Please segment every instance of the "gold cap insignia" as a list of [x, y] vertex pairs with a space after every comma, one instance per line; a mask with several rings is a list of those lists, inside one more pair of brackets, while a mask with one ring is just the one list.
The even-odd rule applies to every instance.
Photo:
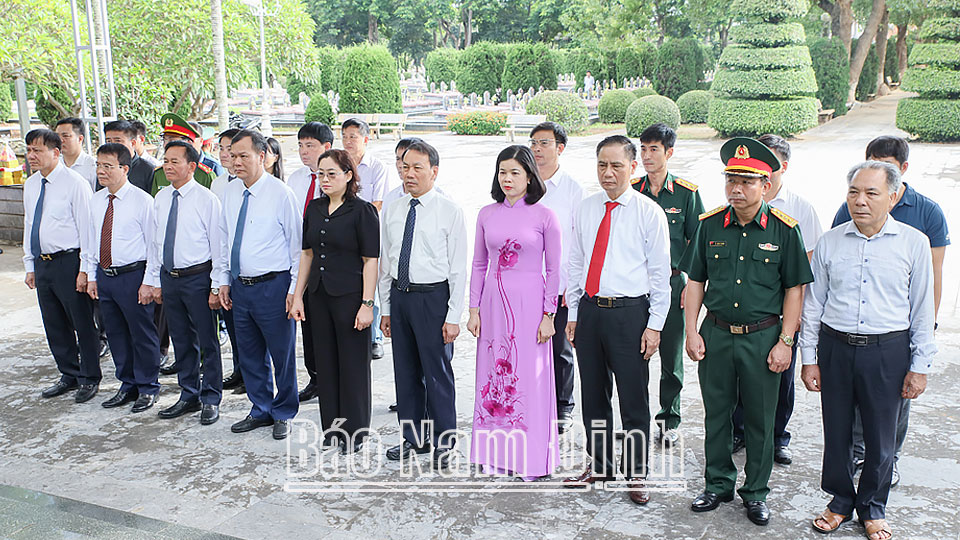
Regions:
[[174, 123], [173, 119], [172, 118], [168, 118], [165, 122], [165, 127], [169, 127], [173, 125]]
[[739, 159], [749, 159], [750, 155], [748, 149], [745, 145], [739, 145], [736, 151], [736, 157]]

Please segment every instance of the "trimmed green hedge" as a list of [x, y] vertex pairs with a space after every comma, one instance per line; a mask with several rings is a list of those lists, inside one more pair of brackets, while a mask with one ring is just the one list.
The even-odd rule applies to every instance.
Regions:
[[504, 113], [484, 111], [474, 111], [463, 113], [450, 115], [447, 119], [447, 128], [451, 131], [459, 135], [496, 135], [501, 133], [502, 128], [506, 127], [507, 123], [507, 117]]
[[481, 96], [486, 90], [493, 94], [501, 85], [501, 79], [506, 58], [505, 47], [499, 44], [488, 42], [479, 42], [462, 51], [460, 58], [460, 66], [456, 76], [457, 90], [464, 95], [475, 93]]
[[803, 97], [794, 99], [776, 100], [764, 100], [714, 99], [711, 103], [708, 124], [719, 132], [722, 137], [737, 136], [757, 136], [767, 133], [772, 133], [785, 136], [803, 131], [818, 125], [818, 109], [814, 98]]
[[793, 22], [776, 24], [766, 23], [756, 23], [742, 24], [731, 28], [730, 37], [734, 42], [766, 48], [771, 47], [781, 47], [789, 45], [802, 45], [805, 41], [805, 32], [802, 24]]
[[711, 89], [716, 94], [722, 93], [737, 97], [765, 98], [771, 96], [786, 96], [813, 95], [818, 90], [814, 70], [809, 67], [802, 70], [772, 71], [741, 71], [717, 70]]
[[402, 113], [401, 95], [396, 61], [385, 46], [363, 44], [344, 49], [343, 67], [338, 85], [340, 97], [339, 111], [351, 113]]
[[960, 18], [952, 17], [928, 18], [917, 33], [917, 38], [921, 40], [931, 40], [942, 39], [950, 41], [960, 41]]
[[631, 90], [617, 89], [605, 92], [599, 101], [598, 108], [598, 112], [600, 121], [606, 123], [624, 123], [627, 109], [638, 98]]
[[658, 55], [659, 53], [657, 47], [651, 43], [643, 42], [639, 46], [641, 56], [642, 76], [651, 81], [655, 78], [658, 61]]
[[439, 83], [444, 82], [449, 83], [455, 80], [459, 66], [460, 50], [451, 48], [438, 48], [428, 53], [424, 61], [427, 80]]
[[705, 62], [703, 52], [698, 41], [692, 38], [669, 40], [659, 49], [657, 74], [654, 80], [654, 87], [658, 94], [674, 99], [686, 92], [698, 88], [698, 84], [704, 79]]
[[675, 130], [680, 126], [681, 114], [675, 102], [664, 96], [656, 95], [638, 99], [629, 106], [626, 113], [626, 129], [628, 137], [639, 137], [645, 128], [655, 123], [662, 122]]
[[768, 22], [777, 23], [790, 18], [801, 18], [807, 13], [809, 4], [806, 0], [734, 0], [729, 7], [729, 11], [745, 17], [761, 19]]
[[919, 43], [914, 46], [909, 55], [908, 60], [909, 65], [925, 65], [956, 68], [960, 67], [960, 44], [954, 43]]
[[818, 89], [816, 96], [824, 109], [833, 109], [836, 116], [844, 115], [847, 111], [846, 103], [849, 87], [849, 57], [840, 38], [834, 37], [829, 39], [823, 38], [812, 40], [809, 44], [810, 54], [812, 58]]
[[526, 90], [531, 87], [537, 89], [542, 85], [544, 89], [553, 90], [557, 88], [557, 71], [551, 55], [548, 48], [542, 44], [518, 43], [507, 46], [506, 58], [501, 79], [502, 90]]
[[332, 108], [324, 94], [319, 91], [310, 97], [309, 105], [307, 107], [304, 114], [304, 122], [307, 123], [317, 121], [329, 125], [333, 125], [335, 118]]
[[586, 104], [575, 93], [553, 90], [555, 91], [546, 91], [535, 96], [527, 103], [526, 113], [533, 115], [547, 115], [547, 120], [561, 124], [568, 132], [575, 132], [583, 130], [587, 126], [588, 118], [588, 110]]
[[960, 14], [960, 0], [927, 0], [926, 5], [928, 9], [950, 13]]
[[682, 123], [705, 123], [708, 117], [710, 105], [713, 99], [713, 95], [711, 92], [702, 90], [692, 90], [679, 97], [676, 104], [680, 112]]
[[919, 98], [909, 98], [900, 100], [898, 104], [896, 122], [897, 127], [923, 140], [937, 142], [960, 141], [960, 100], [927, 99]]
[[599, 49], [581, 47], [570, 51], [568, 58], [569, 63], [568, 70], [573, 72], [576, 80], [576, 87], [581, 87], [586, 73], [589, 70], [597, 81], [604, 79], [604, 60], [602, 54]]
[[640, 48], [630, 45], [623, 45], [616, 50], [616, 81], [618, 85], [622, 84], [624, 79], [630, 79], [636, 77], [641, 77], [643, 73], [642, 52]]
[[637, 88], [632, 91], [637, 98], [640, 98], [652, 95], [658, 95], [656, 91], [651, 87], [647, 86], [645, 87], [641, 87]]
[[719, 60], [719, 67], [746, 70], [807, 68], [812, 65], [811, 54], [806, 46], [791, 46], [776, 48], [760, 48], [737, 45], [729, 45], [724, 50]]
[[960, 71], [931, 68], [914, 67], [908, 70], [905, 75], [902, 86], [906, 90], [920, 93], [925, 98], [955, 98], [960, 96]]
[[321, 73], [320, 88], [324, 92], [332, 90], [338, 92], [339, 75], [342, 70], [344, 55], [344, 51], [330, 46], [318, 47], [318, 61]]

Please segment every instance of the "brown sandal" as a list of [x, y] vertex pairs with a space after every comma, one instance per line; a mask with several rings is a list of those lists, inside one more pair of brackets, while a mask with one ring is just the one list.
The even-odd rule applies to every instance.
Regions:
[[[812, 525], [815, 530], [820, 533], [825, 534], [833, 533], [835, 531], [844, 523], [851, 520], [852, 516], [839, 514], [826, 509], [818, 517], [813, 520]], [[822, 521], [827, 524], [827, 527], [822, 527], [817, 524], [818, 521]]]
[[[863, 524], [866, 530], [866, 535], [869, 540], [889, 540], [893, 538], [893, 534], [889, 525], [885, 519], [876, 519], [874, 520], [864, 520]], [[885, 538], [878, 537], [874, 535], [884, 532], [888, 534]]]

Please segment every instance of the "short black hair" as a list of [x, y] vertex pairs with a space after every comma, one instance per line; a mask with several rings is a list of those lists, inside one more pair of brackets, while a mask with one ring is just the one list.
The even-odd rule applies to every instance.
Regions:
[[492, 197], [498, 202], [503, 203], [506, 197], [499, 182], [499, 165], [504, 161], [512, 159], [516, 160], [526, 172], [528, 179], [527, 191], [524, 199], [527, 204], [535, 204], [546, 194], [546, 186], [539, 174], [533, 153], [528, 147], [521, 145], [512, 145], [501, 151], [497, 158], [491, 191]]
[[[126, 145], [115, 143], [106, 143], [97, 148], [97, 155], [111, 155], [116, 157], [120, 165], [129, 167], [131, 163], [132, 159], [129, 149]], [[117, 128], [110, 131], [119, 131]]]
[[653, 143], [658, 142], [666, 149], [673, 148], [676, 142], [677, 135], [674, 129], [663, 123], [656, 123], [649, 126], [642, 131], [639, 138], [642, 143]]
[[81, 136], [83, 135], [83, 122], [79, 118], [73, 117], [68, 117], [61, 119], [56, 123], [54, 127], [58, 127], [62, 125], [70, 125], [76, 134], [76, 135]]
[[421, 138], [415, 137], [407, 137], [400, 140], [397, 144], [395, 148], [395, 152], [406, 149], [416, 142], [424, 142]]
[[789, 143], [781, 136], [773, 134], [765, 134], [760, 136], [757, 140], [774, 152], [781, 161], [789, 161], [791, 156], [791, 149]]
[[625, 136], [621, 135], [610, 135], [599, 142], [596, 148], [596, 153], [598, 157], [600, 152], [605, 146], [616, 144], [623, 146], [631, 161], [636, 160], [637, 150], [633, 142]]
[[267, 143], [265, 138], [260, 132], [246, 129], [241, 129], [231, 140], [231, 145], [235, 144], [240, 141], [246, 138], [250, 138], [253, 146], [256, 151], [265, 153], [267, 150]]
[[355, 127], [359, 130], [361, 135], [368, 136], [370, 132], [369, 125], [365, 121], [355, 118], [350, 118], [342, 123], [341, 133], [350, 127]]
[[893, 157], [901, 166], [908, 161], [909, 153], [909, 146], [906, 140], [900, 137], [885, 135], [876, 138], [869, 142], [866, 148], [865, 155], [866, 159]]
[[554, 137], [558, 144], [566, 145], [568, 140], [567, 134], [563, 126], [555, 122], [550, 121], [546, 121], [535, 126], [530, 132], [531, 139], [537, 131], [549, 131], [553, 133]]
[[137, 132], [137, 135], [146, 137], [147, 131], [146, 124], [139, 120], [135, 119], [130, 121], [130, 123]]
[[172, 148], [176, 147], [183, 148], [186, 154], [187, 160], [196, 164], [199, 164], [200, 154], [198, 150], [190, 143], [183, 139], [177, 139], [167, 143], [164, 148], [166, 153]]
[[323, 123], [314, 121], [305, 124], [298, 130], [298, 140], [309, 138], [314, 139], [322, 143], [328, 143], [332, 144], [334, 141], [334, 135], [332, 129], [327, 125]]
[[44, 128], [40, 128], [29, 131], [26, 136], [25, 141], [28, 146], [38, 139], [50, 150], [62, 150], [62, 140], [56, 132], [52, 130]]
[[437, 167], [439, 164], [439, 155], [436, 149], [431, 145], [421, 140], [410, 144], [404, 152], [403, 157], [410, 151], [414, 151], [428, 156], [430, 167]]
[[104, 126], [104, 133], [114, 131], [121, 132], [131, 139], [137, 138], [138, 133], [135, 127], [129, 121], [121, 119], [109, 122]]
[[221, 132], [218, 136], [218, 140], [225, 138], [231, 139], [238, 134], [240, 130], [236, 128], [231, 128]]

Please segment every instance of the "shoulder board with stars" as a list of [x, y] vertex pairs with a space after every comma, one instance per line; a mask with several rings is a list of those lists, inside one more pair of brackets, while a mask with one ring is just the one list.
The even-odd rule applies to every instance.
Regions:
[[712, 210], [700, 214], [699, 219], [701, 221], [706, 219], [721, 212], [726, 209], [725, 205], [716, 208]]
[[782, 211], [776, 208], [771, 208], [769, 212], [779, 219], [791, 228], [795, 227], [798, 223], [798, 221]]
[[685, 180], [681, 178], [674, 178], [674, 183], [683, 187], [693, 192], [697, 191], [698, 187], [697, 185]]
[[212, 168], [208, 166], [203, 163], [198, 163], [198, 165], [197, 165], [199, 169], [212, 174]]
[[630, 180], [631, 185], [632, 185], [640, 183], [643, 179], [643, 177], [638, 177]]

